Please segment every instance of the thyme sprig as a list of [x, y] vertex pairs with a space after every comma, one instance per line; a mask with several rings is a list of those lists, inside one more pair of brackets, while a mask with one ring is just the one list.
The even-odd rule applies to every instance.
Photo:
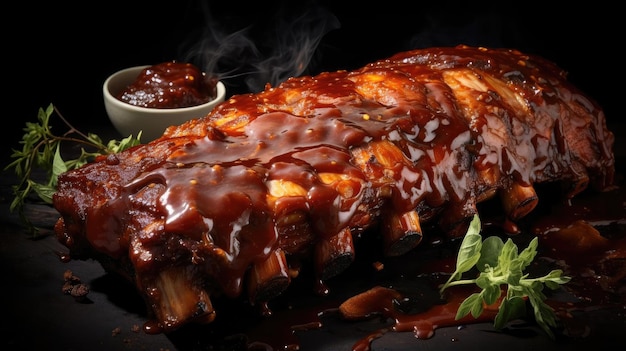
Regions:
[[[442, 295], [444, 290], [457, 285], [468, 284], [475, 284], [483, 290], [467, 297], [458, 308], [456, 316], [457, 321], [470, 313], [474, 318], [478, 318], [482, 313], [485, 306], [493, 305], [500, 299], [502, 292], [502, 286], [506, 286], [506, 293], [501, 302], [494, 321], [494, 327], [499, 330], [503, 328], [506, 323], [525, 314], [526, 304], [526, 298], [531, 303], [536, 323], [554, 340], [554, 335], [551, 329], [556, 327], [557, 318], [552, 308], [544, 302], [546, 298], [542, 291], [545, 286], [553, 290], [558, 289], [560, 285], [569, 282], [572, 278], [562, 275], [564, 271], [556, 269], [541, 277], [531, 278], [524, 271], [537, 255], [538, 237], [533, 238], [527, 247], [519, 253], [518, 248], [510, 238], [504, 243], [499, 236], [491, 236], [483, 240], [480, 234], [481, 226], [479, 216], [475, 215], [461, 244], [457, 257], [456, 268], [446, 283], [439, 287]], [[480, 272], [477, 278], [471, 279], [461, 279], [463, 274], [475, 267]]]
[[[46, 109], [40, 108], [38, 112], [37, 122], [27, 122], [23, 129], [25, 133], [19, 143], [22, 145], [21, 149], [12, 149], [11, 157], [13, 160], [3, 170], [13, 169], [18, 179], [17, 184], [12, 186], [14, 197], [10, 205], [10, 212], [17, 211], [22, 221], [32, 230], [38, 231], [24, 214], [24, 207], [28, 199], [33, 193], [46, 204], [51, 204], [53, 195], [56, 190], [58, 176], [66, 171], [78, 168], [92, 161], [98, 156], [121, 152], [140, 143], [141, 131], [136, 137], [130, 136], [121, 140], [110, 140], [105, 144], [98, 135], [91, 133], [85, 134], [70, 124], [51, 103]], [[65, 143], [80, 146], [80, 153], [78, 157], [67, 160], [63, 158], [61, 150]], [[53, 115], [57, 115], [69, 129], [62, 134], [54, 134], [49, 121]]]

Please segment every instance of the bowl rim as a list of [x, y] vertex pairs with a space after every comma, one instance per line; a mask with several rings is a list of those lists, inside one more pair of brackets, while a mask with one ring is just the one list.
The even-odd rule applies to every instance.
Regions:
[[141, 70], [153, 65], [140, 65], [119, 70], [113, 73], [106, 78], [103, 84], [103, 91], [104, 99], [109, 101], [109, 103], [128, 110], [144, 113], [148, 112], [156, 114], [164, 114], [171, 115], [172, 113], [183, 112], [187, 113], [190, 112], [203, 110], [209, 107], [212, 107], [223, 101], [225, 97], [225, 85], [219, 79], [216, 84], [216, 97], [208, 102], [199, 105], [177, 108], [158, 108], [137, 106], [122, 101], [116, 98], [111, 92], [109, 88], [110, 84], [121, 75], [136, 71], [138, 75]]

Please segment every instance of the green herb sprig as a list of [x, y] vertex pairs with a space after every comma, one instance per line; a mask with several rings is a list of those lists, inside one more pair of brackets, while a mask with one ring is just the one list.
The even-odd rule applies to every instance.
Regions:
[[[34, 192], [45, 204], [51, 204], [53, 195], [56, 190], [58, 176], [66, 171], [78, 168], [94, 160], [97, 156], [120, 152], [140, 143], [141, 131], [136, 137], [130, 136], [119, 141], [111, 140], [105, 144], [97, 134], [90, 133], [86, 134], [73, 127], [59, 112], [51, 103], [46, 109], [40, 108], [38, 112], [38, 123], [27, 122], [20, 143], [23, 147], [19, 150], [13, 148], [11, 158], [15, 159], [7, 165], [4, 170], [13, 168], [18, 178], [17, 184], [12, 186], [14, 198], [10, 206], [11, 213], [17, 211], [22, 221], [32, 230], [38, 231], [24, 215], [24, 206], [30, 195]], [[66, 143], [80, 145], [80, 155], [74, 159], [63, 159], [60, 147]], [[53, 134], [50, 119], [54, 112], [69, 129], [61, 135]], [[36, 178], [36, 170], [40, 170], [43, 174]]]
[[[446, 283], [439, 287], [442, 295], [444, 290], [453, 286], [465, 284], [475, 284], [482, 290], [467, 297], [458, 308], [456, 316], [457, 321], [470, 313], [474, 318], [478, 318], [482, 313], [485, 305], [491, 305], [497, 302], [502, 293], [501, 286], [506, 286], [506, 294], [502, 299], [494, 321], [494, 327], [498, 330], [503, 328], [506, 323], [525, 314], [527, 298], [533, 308], [536, 322], [553, 340], [554, 336], [551, 328], [556, 327], [557, 318], [552, 308], [543, 301], [547, 298], [542, 291], [545, 286], [554, 290], [558, 289], [560, 285], [569, 282], [571, 278], [563, 275], [562, 270], [557, 269], [553, 270], [543, 277], [530, 278], [523, 271], [533, 260], [537, 253], [538, 241], [537, 237], [533, 238], [526, 249], [518, 253], [518, 247], [510, 238], [505, 242], [497, 236], [491, 236], [483, 240], [480, 234], [481, 224], [479, 217], [475, 215], [461, 244], [457, 257], [456, 268]], [[463, 274], [475, 267], [480, 273], [476, 279], [461, 279]]]

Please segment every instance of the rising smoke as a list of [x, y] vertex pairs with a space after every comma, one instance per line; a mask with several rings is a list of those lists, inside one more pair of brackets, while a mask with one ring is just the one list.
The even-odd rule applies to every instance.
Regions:
[[254, 18], [234, 18], [227, 16], [218, 17], [207, 5], [203, 10], [206, 22], [199, 36], [185, 51], [183, 61], [194, 62], [206, 72], [216, 76], [228, 86], [229, 82], [234, 85], [238, 81], [243, 83], [245, 91], [254, 93], [263, 90], [267, 84], [275, 86], [292, 76], [299, 76], [306, 73], [322, 38], [329, 32], [340, 27], [338, 19], [330, 12], [322, 7], [312, 7], [308, 6], [295, 8], [281, 7], [269, 17], [261, 16]]

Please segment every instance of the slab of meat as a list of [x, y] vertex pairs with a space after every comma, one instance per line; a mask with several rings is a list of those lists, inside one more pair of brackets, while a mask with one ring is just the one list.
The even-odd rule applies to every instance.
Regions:
[[[190, 322], [211, 322], [219, 309], [211, 305], [211, 296], [239, 297], [245, 293], [253, 303], [264, 303], [286, 289], [301, 262], [312, 262], [318, 278], [323, 281], [341, 272], [354, 259], [354, 242], [362, 235], [379, 235], [383, 253], [397, 256], [415, 247], [422, 238], [421, 222], [436, 221], [452, 236], [461, 235], [477, 210], [476, 203], [497, 196], [511, 224], [531, 211], [538, 202], [533, 183], [558, 181], [569, 186], [563, 195], [570, 198], [591, 184], [602, 190], [614, 184], [613, 134], [607, 128], [602, 108], [569, 83], [564, 72], [551, 62], [515, 51], [460, 46], [404, 52], [353, 71], [340, 71], [290, 79], [261, 93], [233, 96], [206, 116], [166, 130], [161, 138], [118, 154], [111, 155], [60, 176], [53, 204], [61, 216], [54, 228], [59, 239], [76, 259], [91, 257], [100, 261], [106, 269], [123, 273], [135, 283], [162, 331], [170, 331]], [[376, 223], [380, 231], [366, 231]]]

